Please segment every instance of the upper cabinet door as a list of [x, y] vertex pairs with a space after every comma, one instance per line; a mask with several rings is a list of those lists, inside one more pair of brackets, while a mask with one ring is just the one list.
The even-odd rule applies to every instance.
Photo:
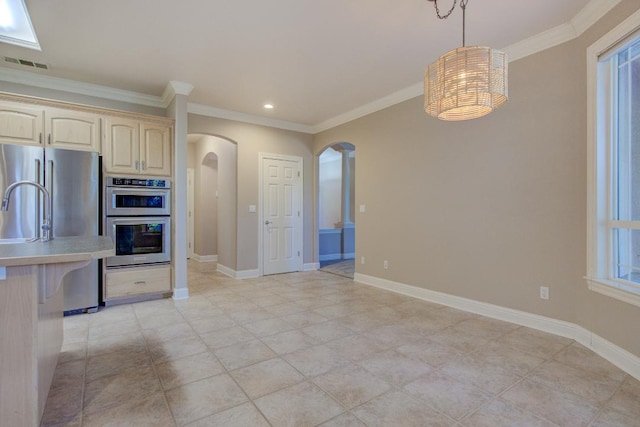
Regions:
[[141, 174], [171, 176], [171, 128], [165, 126], [142, 123], [141, 128], [142, 141], [141, 142]]
[[43, 133], [43, 116], [44, 110], [40, 107], [33, 107], [23, 104], [7, 102], [0, 102], [0, 142], [27, 145], [41, 145], [41, 136]]
[[47, 108], [45, 115], [46, 121], [45, 132], [47, 136], [46, 145], [58, 148], [63, 148], [75, 150], [100, 152], [100, 116], [84, 113], [77, 113], [73, 111], [59, 109]]
[[103, 147], [103, 158], [105, 170], [108, 172], [117, 173], [140, 174], [140, 126], [138, 121], [116, 118], [107, 118], [105, 121], [105, 137]]

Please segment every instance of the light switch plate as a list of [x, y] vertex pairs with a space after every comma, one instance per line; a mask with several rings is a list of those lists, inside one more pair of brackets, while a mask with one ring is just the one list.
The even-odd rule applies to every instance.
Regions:
[[361, 213], [365, 213], [366, 211], [366, 206], [365, 204], [361, 204], [359, 207], [359, 212]]
[[256, 205], [249, 205], [249, 212], [251, 213], [255, 213], [256, 211]]

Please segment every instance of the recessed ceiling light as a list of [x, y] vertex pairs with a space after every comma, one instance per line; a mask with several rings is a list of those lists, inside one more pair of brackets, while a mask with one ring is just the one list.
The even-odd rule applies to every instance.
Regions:
[[266, 109], [273, 109], [274, 107], [274, 105], [269, 103], [265, 103], [263, 107]]
[[24, 0], [0, 0], [0, 42], [7, 43], [38, 50], [41, 50], [39, 43], [35, 34]]

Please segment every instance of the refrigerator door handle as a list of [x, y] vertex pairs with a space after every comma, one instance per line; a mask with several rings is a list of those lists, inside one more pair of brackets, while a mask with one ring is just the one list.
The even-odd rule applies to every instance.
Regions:
[[[37, 240], [40, 236], [42, 214], [41, 216], [42, 208], [40, 204], [41, 197], [41, 193], [38, 191], [36, 191], [35, 198], [35, 203], [37, 215], [35, 215], [35, 222], [36, 238]], [[40, 159], [35, 158], [35, 171], [36, 175], [35, 178], [35, 182], [42, 184], [41, 173], [41, 164]]]
[[[48, 164], [48, 176], [46, 179], [46, 186], [49, 192], [49, 197], [50, 195], [51, 200], [54, 200], [54, 187], [53, 183], [54, 171], [54, 161], [49, 159]], [[50, 230], [53, 230], [53, 223], [54, 213], [53, 211], [55, 203], [51, 203], [51, 210], [49, 213], [49, 222]], [[51, 231], [51, 237], [53, 237], [53, 231]]]

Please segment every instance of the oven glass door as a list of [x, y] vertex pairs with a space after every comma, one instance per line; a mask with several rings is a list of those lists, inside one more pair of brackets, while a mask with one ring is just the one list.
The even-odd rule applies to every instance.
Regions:
[[170, 215], [170, 190], [129, 189], [127, 188], [107, 187], [106, 192], [106, 199], [107, 215]]
[[170, 217], [137, 217], [135, 218], [107, 218], [107, 227], [114, 242], [116, 255], [107, 259], [107, 267], [167, 262], [170, 262]]

